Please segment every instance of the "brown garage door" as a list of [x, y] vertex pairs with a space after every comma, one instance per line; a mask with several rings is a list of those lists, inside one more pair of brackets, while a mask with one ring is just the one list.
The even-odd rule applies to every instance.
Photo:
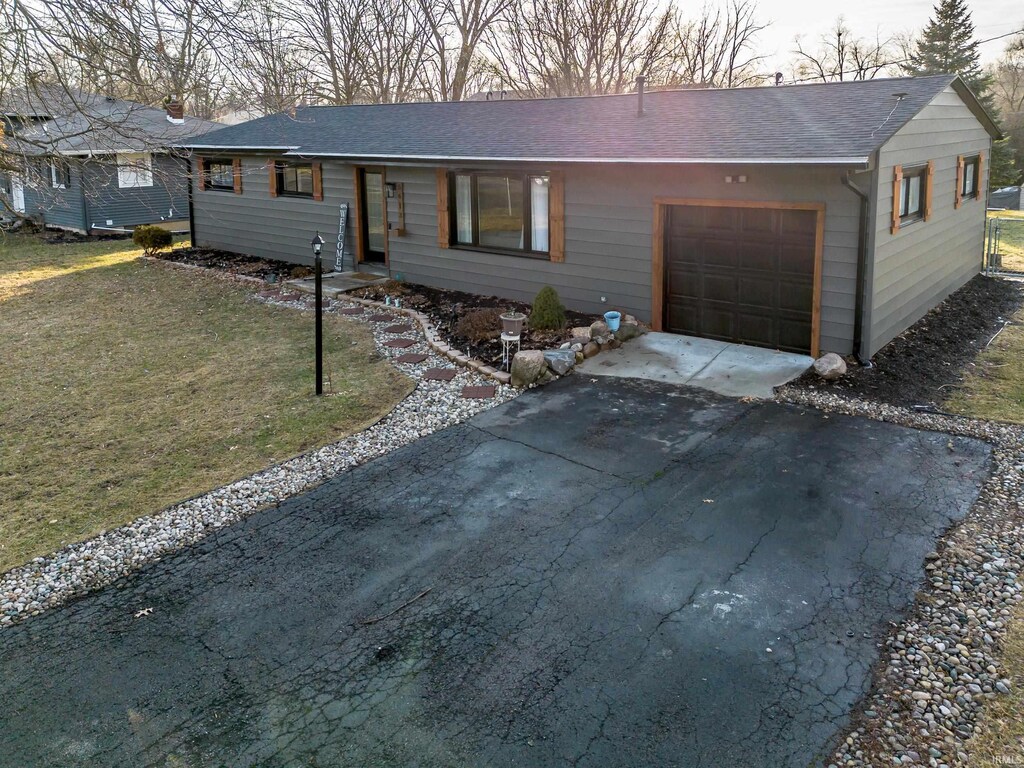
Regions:
[[670, 206], [666, 212], [665, 249], [665, 327], [666, 331], [805, 353], [811, 349], [817, 211], [761, 208], [694, 206]]

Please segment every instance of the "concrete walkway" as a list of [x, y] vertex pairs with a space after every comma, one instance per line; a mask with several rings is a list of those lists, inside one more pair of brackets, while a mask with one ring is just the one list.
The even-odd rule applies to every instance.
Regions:
[[641, 379], [699, 387], [729, 397], [770, 397], [774, 388], [799, 376], [813, 364], [814, 360], [809, 356], [668, 333], [649, 333], [615, 350], [605, 352], [584, 362], [577, 370], [584, 374]]

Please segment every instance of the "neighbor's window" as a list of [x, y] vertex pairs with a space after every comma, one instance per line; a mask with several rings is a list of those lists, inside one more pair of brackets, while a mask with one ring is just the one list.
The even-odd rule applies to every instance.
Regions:
[[980, 159], [980, 156], [977, 155], [972, 157], [964, 159], [964, 165], [961, 192], [961, 198], [973, 198], [978, 196]]
[[276, 167], [276, 183], [278, 195], [287, 196], [313, 197], [314, 193], [313, 178], [313, 167], [311, 163], [303, 164], [294, 164], [278, 163]]
[[140, 188], [153, 186], [152, 154], [148, 153], [118, 153], [117, 158], [118, 188]]
[[456, 245], [506, 251], [547, 254], [549, 249], [549, 195], [550, 181], [547, 175], [485, 171], [473, 172], [457, 172], [453, 174], [453, 220]]
[[901, 185], [899, 209], [900, 222], [913, 221], [922, 218], [926, 203], [925, 199], [927, 166], [921, 166], [920, 168], [904, 169]]
[[70, 165], [65, 161], [58, 158], [51, 158], [48, 163], [48, 179], [50, 187], [56, 189], [66, 189], [70, 184]]
[[207, 188], [234, 191], [234, 166], [232, 160], [214, 159], [208, 159], [203, 161], [204, 166], [203, 171], [206, 175], [206, 184]]

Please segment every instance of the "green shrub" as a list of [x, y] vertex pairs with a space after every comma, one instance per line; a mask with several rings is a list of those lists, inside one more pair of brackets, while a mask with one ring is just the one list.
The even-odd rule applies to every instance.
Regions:
[[529, 320], [530, 329], [545, 330], [558, 330], [564, 327], [566, 322], [565, 310], [555, 289], [550, 286], [546, 286], [539, 291], [534, 300]]
[[134, 243], [142, 248], [146, 256], [154, 256], [159, 251], [172, 245], [173, 239], [172, 233], [168, 230], [157, 226], [149, 225], [141, 225], [134, 229], [132, 237]]

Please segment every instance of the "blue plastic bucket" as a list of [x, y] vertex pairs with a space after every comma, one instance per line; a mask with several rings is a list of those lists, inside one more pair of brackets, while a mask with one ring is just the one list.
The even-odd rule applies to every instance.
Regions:
[[621, 317], [621, 313], [617, 311], [609, 311], [604, 314], [604, 318], [607, 325], [611, 332], [616, 332], [619, 328]]

